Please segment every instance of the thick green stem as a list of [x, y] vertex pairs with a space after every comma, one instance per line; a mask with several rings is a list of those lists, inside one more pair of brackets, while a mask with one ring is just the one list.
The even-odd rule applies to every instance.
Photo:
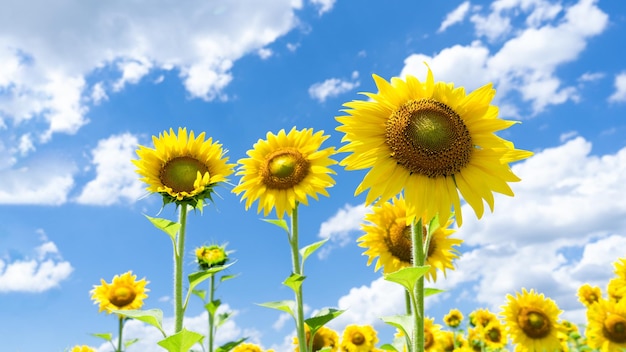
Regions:
[[120, 315], [119, 314], [119, 318], [118, 337], [118, 344], [116, 352], [122, 352], [122, 337], [123, 333], [124, 317]]
[[[418, 279], [414, 294], [416, 298], [416, 305], [412, 315], [414, 319], [414, 331], [412, 339], [412, 352], [420, 352], [424, 351], [424, 278], [423, 276]], [[416, 222], [413, 223], [411, 228], [412, 242], [412, 250], [413, 266], [423, 266], [425, 262], [425, 253], [423, 245], [423, 227], [421, 218]]]
[[[209, 321], [208, 338], [208, 352], [213, 352], [213, 342], [215, 329], [214, 324], [215, 326], [215, 317], [214, 312], [209, 311], [208, 317]], [[214, 274], [210, 276], [209, 293], [209, 304], [213, 304], [214, 299], [215, 283], [215, 276]]]
[[184, 203], [180, 205], [179, 219], [180, 227], [176, 242], [176, 247], [174, 250], [174, 290], [175, 312], [175, 329], [174, 333], [177, 333], [181, 331], [183, 327], [184, 310], [183, 303], [183, 262], [185, 243], [185, 236], [187, 216], [187, 204]]
[[[300, 263], [300, 258], [298, 244], [298, 203], [296, 203], [291, 216], [291, 232], [289, 241], [291, 246], [292, 266], [293, 272], [298, 275], [303, 275]], [[296, 325], [299, 348], [299, 352], [307, 352], [306, 339], [304, 323], [303, 298], [302, 285], [297, 287], [295, 294], [297, 310], [296, 315]]]
[[406, 289], [405, 292], [405, 297], [406, 313], [407, 315], [411, 315], [412, 313], [412, 303], [410, 294]]

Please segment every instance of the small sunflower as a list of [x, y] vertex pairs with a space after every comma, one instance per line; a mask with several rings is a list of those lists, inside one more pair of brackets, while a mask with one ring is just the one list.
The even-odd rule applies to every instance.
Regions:
[[207, 270], [210, 268], [224, 265], [228, 259], [228, 254], [226, 251], [224, 246], [214, 245], [208, 246], [203, 246], [196, 248], [195, 252], [196, 256], [196, 260], [201, 270]]
[[[330, 352], [336, 352], [339, 347], [339, 337], [337, 332], [327, 327], [323, 326], [316, 333], [313, 338], [312, 352], [316, 352], [321, 350], [328, 347]], [[305, 324], [305, 329], [307, 344], [308, 347], [310, 340], [310, 330], [309, 326]], [[299, 347], [298, 338], [294, 336], [294, 343], [296, 346], [293, 351], [299, 352]]]
[[360, 326], [358, 325], [349, 325], [344, 329], [340, 347], [342, 352], [370, 352], [375, 351], [375, 345], [378, 341], [377, 333], [371, 326], [367, 325]]
[[626, 280], [619, 277], [615, 277], [610, 280], [607, 287], [607, 292], [609, 297], [616, 302], [621, 300], [626, 294]]
[[[230, 351], [233, 352], [263, 352], [262, 348], [258, 345], [253, 343], [245, 343], [245, 342], [239, 344]], [[265, 352], [273, 352], [273, 350], [268, 350]]]
[[504, 317], [508, 335], [516, 345], [515, 352], [552, 351], [558, 351], [560, 347], [560, 342], [558, 336], [558, 332], [562, 329], [558, 323], [558, 317], [561, 311], [553, 300], [545, 297], [531, 289], [529, 293], [525, 288], [520, 295], [518, 292], [515, 297], [509, 294], [507, 297], [508, 302], [503, 308], [502, 316]]
[[498, 320], [497, 316], [492, 312], [488, 309], [481, 308], [473, 311], [469, 314], [469, 322], [471, 326], [477, 326], [484, 327], [493, 322]]
[[370, 169], [354, 193], [359, 194], [369, 189], [365, 203], [370, 204], [376, 200], [385, 201], [404, 190], [408, 209], [407, 224], [422, 216], [431, 220], [437, 213], [443, 226], [454, 208], [458, 224], [462, 224], [459, 191], [480, 219], [484, 211], [484, 199], [493, 212], [493, 192], [514, 196], [507, 183], [521, 180], [510, 170], [509, 163], [528, 158], [533, 153], [516, 149], [512, 143], [497, 136], [495, 132], [506, 129], [517, 122], [498, 119], [498, 108], [490, 104], [496, 92], [490, 83], [466, 95], [463, 87], [455, 88], [452, 83], [435, 82], [429, 67], [426, 82], [421, 82], [413, 76], [407, 76], [405, 80], [395, 77], [388, 82], [377, 75], [373, 76], [379, 93], [363, 93], [371, 101], [353, 101], [345, 104], [347, 116], [340, 116], [335, 119], [342, 124], [335, 129], [344, 133], [343, 142], [349, 142], [337, 151], [353, 153], [339, 163], [348, 170]]
[[505, 347], [507, 343], [506, 333], [502, 325], [499, 320], [495, 320], [483, 328], [482, 327], [483, 340], [486, 347], [492, 350], [497, 350]]
[[456, 309], [451, 309], [448, 314], [445, 315], [443, 319], [445, 324], [449, 327], [453, 328], [457, 328], [459, 326], [462, 321], [464, 317], [460, 310]]
[[587, 342], [590, 347], [600, 349], [601, 352], [618, 351], [626, 348], [626, 301], [616, 302], [612, 300], [607, 300], [601, 299], [598, 303], [589, 307], [587, 311], [587, 328], [586, 330]]
[[440, 350], [440, 345], [441, 339], [439, 335], [441, 332], [441, 325], [437, 324], [434, 324], [434, 318], [424, 318], [424, 351], [427, 352], [436, 351]]
[[580, 302], [587, 307], [594, 303], [598, 302], [601, 297], [601, 289], [596, 286], [592, 286], [586, 283], [581, 286], [580, 287], [577, 294]]
[[[405, 267], [411, 266], [412, 241], [411, 236], [411, 227], [406, 225], [406, 203], [401, 195], [388, 202], [372, 207], [372, 212], [364, 216], [367, 224], [361, 225], [366, 234], [358, 239], [359, 246], [368, 249], [362, 254], [370, 256], [367, 264], [371, 265], [374, 259], [378, 258], [375, 267], [375, 272], [382, 266], [385, 274], [394, 272]], [[429, 281], [436, 281], [438, 270], [446, 274], [445, 269], [455, 270], [452, 261], [458, 257], [458, 253], [453, 247], [461, 244], [463, 240], [448, 238], [456, 231], [450, 227], [454, 221], [449, 220], [445, 227], [438, 227], [432, 232], [425, 264], [430, 265], [430, 269], [425, 276]], [[424, 226], [423, 231], [425, 237], [428, 231]], [[434, 226], [439, 226], [435, 222]]]
[[101, 285], [95, 285], [91, 291], [92, 299], [95, 304], [99, 304], [99, 312], [106, 310], [108, 315], [113, 310], [131, 310], [140, 309], [143, 305], [143, 301], [147, 296], [146, 292], [150, 290], [145, 288], [147, 282], [145, 278], [138, 281], [136, 279], [137, 276], [132, 274], [132, 270], [121, 275], [115, 275], [111, 283], [107, 283], [104, 279], [101, 279]]
[[288, 134], [283, 130], [279, 131], [277, 135], [268, 132], [265, 140], [258, 140], [247, 154], [249, 158], [239, 160], [240, 168], [236, 174], [242, 176], [239, 184], [232, 191], [237, 194], [243, 193], [242, 200], [246, 200], [246, 211], [257, 200], [259, 200], [257, 212], [263, 210], [266, 217], [275, 207], [278, 218], [283, 218], [285, 213], [291, 214], [297, 203], [309, 204], [306, 197], [310, 196], [317, 200], [317, 194], [328, 196], [327, 188], [333, 186], [335, 182], [330, 175], [336, 173], [328, 167], [337, 163], [329, 157], [335, 153], [334, 147], [320, 149], [321, 145], [329, 136], [323, 135], [323, 131], [313, 133], [313, 129], [298, 130], [294, 127]]
[[458, 334], [451, 331], [441, 330], [438, 335], [440, 350], [444, 352], [454, 352], [452, 351], [458, 352], [461, 348], [469, 346], [465, 338], [462, 334]]
[[205, 132], [200, 133], [196, 138], [192, 130], [188, 136], [186, 128], [179, 128], [177, 136], [171, 128], [169, 132], [165, 131], [157, 137], [153, 136], [154, 149], [142, 146], [136, 151], [139, 159], [132, 161], [138, 169], [136, 172], [144, 178], [140, 179], [148, 185], [147, 190], [152, 193], [162, 194], [164, 203], [191, 204], [194, 208], [201, 199], [211, 199], [214, 186], [227, 181], [227, 177], [232, 174], [234, 165], [227, 163], [229, 158], [224, 156], [225, 152], [220, 144], [213, 142], [212, 137], [205, 141]]
[[79, 345], [72, 347], [72, 348], [70, 352], [95, 352], [97, 351], [93, 348], [89, 346], [85, 345]]

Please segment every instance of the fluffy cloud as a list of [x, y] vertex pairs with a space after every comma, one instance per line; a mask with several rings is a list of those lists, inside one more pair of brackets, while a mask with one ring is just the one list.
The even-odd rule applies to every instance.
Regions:
[[443, 32], [449, 27], [464, 20], [470, 8], [470, 1], [464, 1], [455, 9], [449, 13], [441, 24], [437, 32]]
[[346, 92], [350, 91], [359, 86], [358, 77], [358, 72], [353, 72], [351, 77], [352, 81], [347, 81], [336, 78], [332, 78], [328, 79], [323, 82], [313, 84], [309, 89], [309, 95], [320, 102], [324, 102], [327, 98], [331, 97], [335, 97]]
[[615, 91], [608, 99], [611, 102], [626, 102], [626, 73], [621, 73], [616, 75], [614, 83]]
[[363, 204], [354, 206], [347, 204], [343, 208], [338, 210], [334, 216], [321, 224], [318, 236], [320, 238], [330, 240], [320, 249], [318, 256], [322, 259], [326, 258], [335, 247], [343, 247], [353, 241], [352, 234], [359, 231], [365, 215], [370, 209]]
[[318, 6], [319, 10], [318, 10], [320, 15], [331, 10], [336, 0], [310, 0], [312, 4]]
[[34, 204], [57, 205], [66, 203], [68, 195], [74, 184], [73, 176], [75, 169], [72, 165], [68, 165], [62, 161], [54, 162], [51, 160], [40, 160], [40, 162], [17, 169], [0, 170], [0, 177], [3, 181], [0, 185], [0, 204]]

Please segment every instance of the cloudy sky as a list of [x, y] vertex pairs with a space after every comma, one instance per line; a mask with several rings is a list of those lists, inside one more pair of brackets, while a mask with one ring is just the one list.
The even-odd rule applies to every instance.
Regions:
[[[523, 121], [501, 134], [522, 149], [535, 151], [535, 156], [512, 167], [523, 181], [512, 185], [516, 197], [496, 197], [494, 213], [477, 220], [468, 207], [457, 236], [465, 241], [457, 269], [434, 284], [447, 292], [427, 300], [427, 313], [441, 323], [442, 315], [455, 306], [467, 313], [480, 306], [498, 311], [507, 294], [531, 287], [553, 298], [564, 312], [563, 317], [583, 324], [585, 314], [574, 293], [585, 281], [604, 288], [612, 273], [612, 263], [626, 252], [626, 64], [618, 49], [626, 34], [626, 7], [619, 1], [565, 0], [428, 1], [242, 0], [177, 1], [4, 1], [0, 15], [0, 318], [3, 346], [6, 351], [59, 351], [76, 344], [102, 345], [89, 334], [116, 331], [116, 318], [98, 313], [88, 294], [93, 285], [129, 270], [151, 281], [145, 307], [162, 309], [171, 328], [171, 243], [141, 215], [176, 218], [174, 207], [161, 208], [161, 199], [146, 194], [130, 163], [138, 144], [151, 145], [151, 136], [180, 126], [210, 135], [225, 146], [232, 161], [239, 160], [265, 132], [295, 127], [322, 130], [331, 136], [324, 146], [340, 146], [341, 135], [335, 131], [342, 104], [375, 90], [372, 73], [388, 78], [410, 74], [424, 79], [427, 61], [437, 79], [473, 89], [493, 81], [502, 117]], [[237, 261], [228, 271], [239, 276], [219, 287], [218, 295], [235, 316], [219, 333], [218, 342], [244, 337], [279, 352], [290, 350], [294, 323], [278, 313], [255, 304], [291, 298], [290, 290], [280, 284], [291, 269], [285, 234], [245, 208], [227, 186], [220, 188], [215, 204], [190, 218], [185, 271], [194, 271], [193, 246], [225, 242]], [[302, 245], [330, 237], [328, 244], [306, 264], [305, 300], [309, 312], [329, 306], [348, 310], [330, 326], [341, 332], [347, 324], [373, 324], [387, 343], [390, 334], [378, 317], [402, 313], [404, 303], [401, 289], [380, 279], [356, 245], [363, 216], [368, 210], [353, 192], [365, 173], [337, 169], [336, 184], [327, 197], [300, 210]], [[130, 321], [125, 336], [143, 339], [128, 351], [160, 351], [153, 345], [158, 336], [155, 329]], [[187, 327], [204, 331], [206, 316], [199, 301], [189, 306]]]

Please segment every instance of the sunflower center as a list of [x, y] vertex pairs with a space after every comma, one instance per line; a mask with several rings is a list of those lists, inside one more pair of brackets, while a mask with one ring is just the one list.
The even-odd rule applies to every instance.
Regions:
[[501, 333], [499, 329], [497, 328], [492, 328], [487, 332], [486, 336], [490, 341], [495, 342], [500, 342], [501, 340]]
[[430, 331], [425, 331], [424, 338], [424, 350], [426, 350], [431, 347], [434, 343], [435, 342], [434, 339], [433, 333]]
[[365, 337], [362, 333], [358, 332], [357, 332], [352, 335], [351, 342], [355, 345], [362, 345], [365, 341]]
[[394, 111], [386, 123], [385, 141], [392, 151], [391, 155], [397, 163], [401, 165], [411, 172], [433, 178], [443, 176], [449, 176], [459, 172], [469, 162], [473, 149], [470, 133], [460, 116], [451, 108], [447, 105], [432, 99], [420, 99], [407, 102]]
[[529, 308], [524, 307], [520, 309], [517, 320], [519, 325], [525, 334], [530, 337], [536, 339], [540, 339], [546, 337], [550, 333], [551, 327], [550, 320], [543, 312]]
[[208, 170], [207, 166], [195, 158], [187, 156], [177, 157], [170, 160], [164, 165], [160, 173], [159, 177], [163, 185], [171, 188], [175, 192], [192, 192], [195, 188], [194, 184], [197, 178], [197, 173], [204, 175]]
[[[411, 228], [410, 226], [406, 226], [403, 221], [397, 221], [390, 226], [387, 232], [387, 236], [384, 240], [391, 254], [402, 261], [408, 263], [412, 263], [412, 251]], [[435, 243], [432, 238], [428, 250], [427, 257], [431, 256], [435, 248]], [[423, 226], [423, 240], [425, 240], [427, 235], [427, 229]]]
[[616, 343], [622, 343], [626, 342], [626, 319], [620, 316], [615, 315], [611, 315], [607, 317], [604, 323], [603, 330], [603, 335], [608, 339]]
[[122, 308], [133, 302], [136, 297], [136, 292], [132, 288], [125, 286], [118, 286], [112, 289], [110, 296], [109, 301], [118, 308]]
[[308, 174], [310, 166], [309, 162], [299, 151], [290, 149], [281, 149], [270, 154], [266, 159], [266, 163], [261, 169], [261, 174], [263, 178], [263, 182], [268, 188], [277, 189], [286, 189], [294, 187], [302, 181]]

